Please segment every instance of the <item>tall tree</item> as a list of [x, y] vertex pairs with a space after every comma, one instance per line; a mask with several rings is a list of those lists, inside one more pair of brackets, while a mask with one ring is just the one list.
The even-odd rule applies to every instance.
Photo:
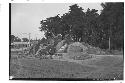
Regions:
[[85, 20], [84, 24], [85, 28], [84, 26], [84, 33], [83, 31], [84, 35], [83, 37], [85, 37], [84, 40], [85, 42], [91, 44], [92, 45], [96, 45], [96, 43], [98, 39], [99, 34], [98, 36], [99, 31], [98, 22], [97, 24], [97, 19], [99, 15], [97, 12], [98, 10], [93, 9], [91, 10], [88, 8], [85, 14], [84, 20]]
[[67, 32], [69, 33], [67, 34], [70, 34], [72, 38], [76, 41], [79, 41], [82, 37], [81, 38], [82, 32], [81, 34], [82, 28], [81, 26], [83, 25], [83, 18], [85, 14], [83, 11], [83, 9], [76, 4], [69, 6], [70, 8], [69, 7], [69, 12], [65, 14], [62, 16], [62, 20], [67, 26], [69, 28]]
[[104, 8], [103, 9], [99, 18], [100, 18], [100, 20], [102, 23], [102, 25], [104, 33], [104, 37], [105, 41], [108, 41], [109, 46], [109, 50], [111, 49], [115, 49], [123, 47], [123, 43], [124, 39], [123, 41], [124, 37], [123, 39], [124, 31], [124, 3], [103, 3], [100, 5]]
[[47, 20], [42, 20], [40, 24], [41, 24], [40, 30], [45, 32], [45, 36], [46, 38], [53, 37], [59, 34], [60, 32], [61, 34], [60, 22], [60, 18], [57, 14], [57, 16], [52, 17], [45, 19]]

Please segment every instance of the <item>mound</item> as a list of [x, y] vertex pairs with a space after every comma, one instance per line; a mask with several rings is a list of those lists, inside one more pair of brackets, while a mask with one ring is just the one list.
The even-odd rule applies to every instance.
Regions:
[[83, 43], [77, 42], [75, 42], [71, 44], [68, 46], [67, 52], [69, 53], [82, 52], [86, 53], [87, 47], [82, 44]]
[[73, 43], [68, 45], [67, 52], [67, 56], [71, 59], [79, 60], [83, 60], [88, 58], [88, 55], [86, 51], [87, 49], [88, 48], [81, 43], [79, 42], [75, 42]]
[[101, 54], [105, 54], [105, 52], [99, 48], [98, 47], [94, 47], [84, 42], [80, 42], [89, 49], [86, 50], [88, 54], [98, 54], [96, 55]]

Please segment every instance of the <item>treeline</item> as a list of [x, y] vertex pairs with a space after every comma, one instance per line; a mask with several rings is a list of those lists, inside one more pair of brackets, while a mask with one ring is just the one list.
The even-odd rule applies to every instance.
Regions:
[[11, 35], [10, 39], [11, 37], [10, 41], [11, 39], [11, 43], [16, 42], [21, 42], [21, 41], [25, 42], [29, 42], [29, 39], [27, 38], [20, 38], [16, 36], [12, 35]]
[[83, 11], [84, 9], [76, 4], [69, 6], [69, 11], [61, 16], [59, 15], [58, 15], [51, 17], [45, 19], [47, 20], [42, 20], [40, 24], [41, 24], [41, 27], [39, 27], [40, 30], [45, 32], [45, 37], [48, 38], [55, 36], [59, 34], [63, 35], [62, 36], [62, 39], [64, 39], [67, 34], [75, 41], [84, 42], [94, 46], [99, 47], [105, 49], [123, 49], [124, 47], [124, 3], [120, 2], [118, 3], [112, 2], [114, 3], [101, 3], [101, 5], [103, 8], [103, 9], [100, 14], [96, 13], [99, 11], [95, 9], [90, 9], [88, 8], [86, 12]]

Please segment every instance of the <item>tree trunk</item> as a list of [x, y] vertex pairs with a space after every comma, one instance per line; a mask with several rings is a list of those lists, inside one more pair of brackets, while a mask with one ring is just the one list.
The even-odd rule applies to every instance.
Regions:
[[112, 33], [111, 29], [112, 27], [112, 23], [109, 28], [109, 52], [111, 49], [111, 41]]
[[111, 50], [111, 46], [110, 37], [109, 38], [109, 52]]

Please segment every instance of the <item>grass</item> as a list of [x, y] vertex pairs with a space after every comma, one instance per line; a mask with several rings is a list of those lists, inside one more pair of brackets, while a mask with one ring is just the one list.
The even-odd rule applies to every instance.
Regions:
[[101, 55], [97, 57], [88, 61], [88, 64], [92, 65], [103, 66], [107, 66], [105, 67], [112, 66], [118, 66], [123, 65], [124, 61], [123, 63], [123, 57], [121, 56], [101, 56]]
[[[82, 72], [89, 72], [95, 70], [95, 68], [86, 66], [81, 66], [80, 64], [64, 61], [48, 60], [45, 59], [41, 60], [34, 59], [26, 60], [28, 59], [24, 59], [20, 60], [20, 62], [22, 64], [19, 64], [18, 65], [19, 66], [20, 65], [21, 68], [18, 71], [18, 73], [16, 72], [18, 75], [15, 76], [17, 77], [21, 77], [21, 78], [23, 77], [28, 78], [28, 77], [37, 78], [35, 77], [39, 78], [37, 77], [44, 78], [73, 78], [79, 76], [76, 74], [80, 74]], [[17, 66], [14, 63], [13, 66]]]
[[19, 58], [15, 55], [11, 57], [10, 66], [10, 75], [11, 75], [17, 78], [88, 78], [104, 79], [114, 79], [114, 78], [118, 80], [122, 80], [123, 78], [123, 57], [111, 56], [101, 56], [101, 55], [97, 57], [90, 59], [85, 60], [81, 60], [81, 62], [79, 64], [75, 62], [62, 61], [49, 59], [45, 59], [37, 60], [39, 59], [25, 57]]
[[91, 72], [92, 73], [88, 76], [86, 77], [88, 78], [103, 79], [101, 80], [106, 79], [110, 79], [123, 80], [123, 65], [124, 67], [123, 57], [122, 56], [118, 57], [120, 56], [100, 56], [94, 59], [91, 59], [83, 62], [82, 64], [86, 64], [91, 66], [95, 66], [99, 69], [97, 71]]

